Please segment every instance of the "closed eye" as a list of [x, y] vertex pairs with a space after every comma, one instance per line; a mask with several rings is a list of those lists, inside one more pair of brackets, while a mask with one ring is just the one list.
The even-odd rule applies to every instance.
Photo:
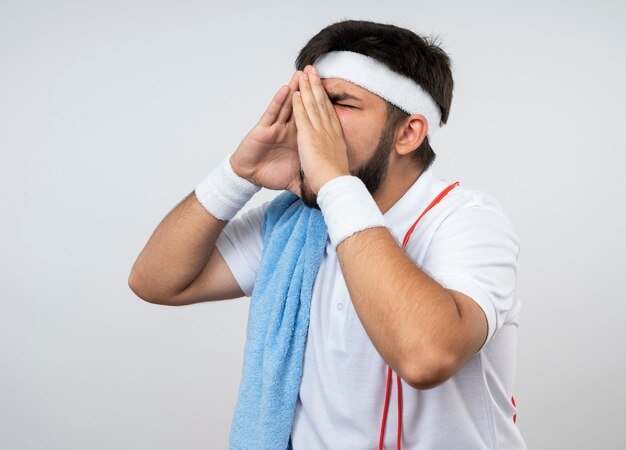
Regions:
[[331, 103], [335, 104], [343, 108], [358, 109], [359, 108], [350, 104], [338, 103], [347, 100], [361, 101], [362, 100], [348, 93], [342, 92], [328, 92], [329, 100], [330, 98]]
[[338, 106], [348, 108], [357, 108], [354, 106], [340, 103], [334, 102], [336, 101], [332, 101], [330, 102]]

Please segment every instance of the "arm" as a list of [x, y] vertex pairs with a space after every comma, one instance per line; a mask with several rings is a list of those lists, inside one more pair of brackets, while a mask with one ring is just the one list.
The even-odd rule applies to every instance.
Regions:
[[[139, 255], [132, 268], [128, 281], [129, 287], [141, 298], [152, 303], [168, 305], [183, 304], [178, 298], [194, 281], [208, 264], [209, 258], [220, 258], [214, 254], [216, 241], [227, 222], [216, 218], [205, 210], [198, 200], [194, 192], [191, 192], [162, 220]], [[222, 270], [224, 283], [228, 286], [217, 286], [222, 292], [236, 294], [238, 286]], [[224, 267], [218, 259], [218, 264], [211, 264], [214, 271]]]
[[375, 347], [392, 368], [404, 379], [415, 388], [422, 389], [433, 387], [443, 382], [459, 370], [481, 347], [487, 337], [487, 321], [482, 309], [469, 297], [459, 292], [446, 289], [426, 274], [408, 258], [386, 228], [377, 227], [361, 231], [347, 238], [338, 245], [337, 254], [355, 310]]
[[249, 199], [252, 195], [263, 187], [279, 190], [286, 189], [300, 196], [299, 179], [300, 164], [296, 144], [296, 130], [292, 112], [291, 99], [301, 73], [296, 71], [289, 84], [281, 87], [258, 122], [241, 142], [235, 153], [212, 172], [181, 202], [166, 216], [153, 233], [132, 267], [128, 282], [131, 289], [140, 297], [152, 303], [175, 305], [192, 303], [208, 299], [231, 298], [243, 293], [234, 279], [219, 252], [215, 250], [215, 242], [226, 224]]

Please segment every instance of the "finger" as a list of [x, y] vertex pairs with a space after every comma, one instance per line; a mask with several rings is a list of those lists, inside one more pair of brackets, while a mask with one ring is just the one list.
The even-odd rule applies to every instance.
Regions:
[[315, 99], [309, 80], [308, 76], [305, 72], [299, 79], [299, 91], [301, 94], [301, 100], [307, 115], [311, 124], [314, 128], [319, 129], [322, 125], [319, 108]]
[[337, 134], [343, 135], [343, 130], [338, 116], [336, 110], [327, 94], [326, 96], [326, 101], [328, 116], [332, 127]]
[[310, 120], [304, 105], [300, 91], [296, 91], [293, 96], [293, 114], [295, 121], [296, 126], [299, 131], [311, 126]]
[[295, 71], [289, 83], [289, 87], [293, 90], [291, 91], [296, 91], [298, 88], [299, 84], [298, 84], [300, 76], [304, 73], [298, 69], [297, 71]]
[[284, 103], [288, 96], [290, 90], [288, 86], [283, 85], [278, 91], [273, 98], [268, 107], [259, 120], [258, 124], [264, 126], [269, 126], [273, 124], [276, 120], [281, 109]]
[[341, 123], [334, 107], [321, 81], [319, 74], [315, 69], [314, 66], [308, 66], [304, 68], [309, 77], [311, 86], [319, 105], [320, 104], [324, 106], [320, 108], [320, 115], [325, 126], [330, 126], [338, 135], [343, 135]]
[[285, 123], [289, 121], [291, 117], [292, 113], [292, 97], [294, 93], [298, 88], [298, 80], [303, 71], [295, 71], [288, 85], [290, 89], [290, 91], [287, 99], [284, 103], [279, 113], [277, 121], [279, 123]]
[[334, 108], [331, 109], [330, 118], [330, 122], [333, 129], [338, 135], [343, 136], [343, 128]]
[[331, 125], [330, 112], [335, 112], [331, 102], [323, 86], [318, 71], [312, 66], [306, 66], [305, 71], [308, 75], [312, 93], [315, 99], [320, 115], [320, 119], [326, 128]]
[[310, 78], [312, 86], [318, 90], [320, 96], [323, 100], [325, 114], [323, 114], [336, 133], [343, 135], [343, 130], [335, 108], [326, 91], [321, 81], [321, 77], [319, 76], [319, 72], [312, 70], [317, 68], [313, 66], [307, 66], [311, 72], [311, 76]]

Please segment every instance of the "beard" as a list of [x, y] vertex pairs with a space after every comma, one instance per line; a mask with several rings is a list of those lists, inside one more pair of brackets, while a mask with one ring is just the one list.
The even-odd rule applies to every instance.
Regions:
[[[354, 172], [350, 171], [351, 175], [358, 177], [364, 184], [370, 193], [374, 195], [384, 181], [387, 174], [389, 160], [395, 137], [395, 128], [386, 124], [373, 155], [366, 161]], [[304, 178], [305, 177], [302, 167], [299, 171], [300, 181], [300, 191], [302, 201], [306, 206], [320, 210], [317, 200], [317, 195], [312, 192], [305, 183]]]

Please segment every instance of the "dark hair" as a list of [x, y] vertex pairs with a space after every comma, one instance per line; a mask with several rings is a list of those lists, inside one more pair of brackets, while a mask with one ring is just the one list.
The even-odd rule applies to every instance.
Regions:
[[[332, 24], [323, 29], [302, 48], [296, 59], [296, 70], [303, 70], [307, 65], [312, 64], [320, 56], [331, 51], [345, 50], [363, 54], [376, 59], [394, 71], [411, 78], [430, 94], [441, 110], [441, 120], [439, 125], [447, 123], [453, 92], [453, 83], [450, 58], [436, 43], [409, 30], [388, 24], [382, 24], [369, 21], [346, 20]], [[426, 137], [416, 151], [412, 152], [417, 161], [422, 164], [425, 171], [431, 165], [436, 156]], [[387, 101], [387, 126], [395, 127], [409, 115]]]

